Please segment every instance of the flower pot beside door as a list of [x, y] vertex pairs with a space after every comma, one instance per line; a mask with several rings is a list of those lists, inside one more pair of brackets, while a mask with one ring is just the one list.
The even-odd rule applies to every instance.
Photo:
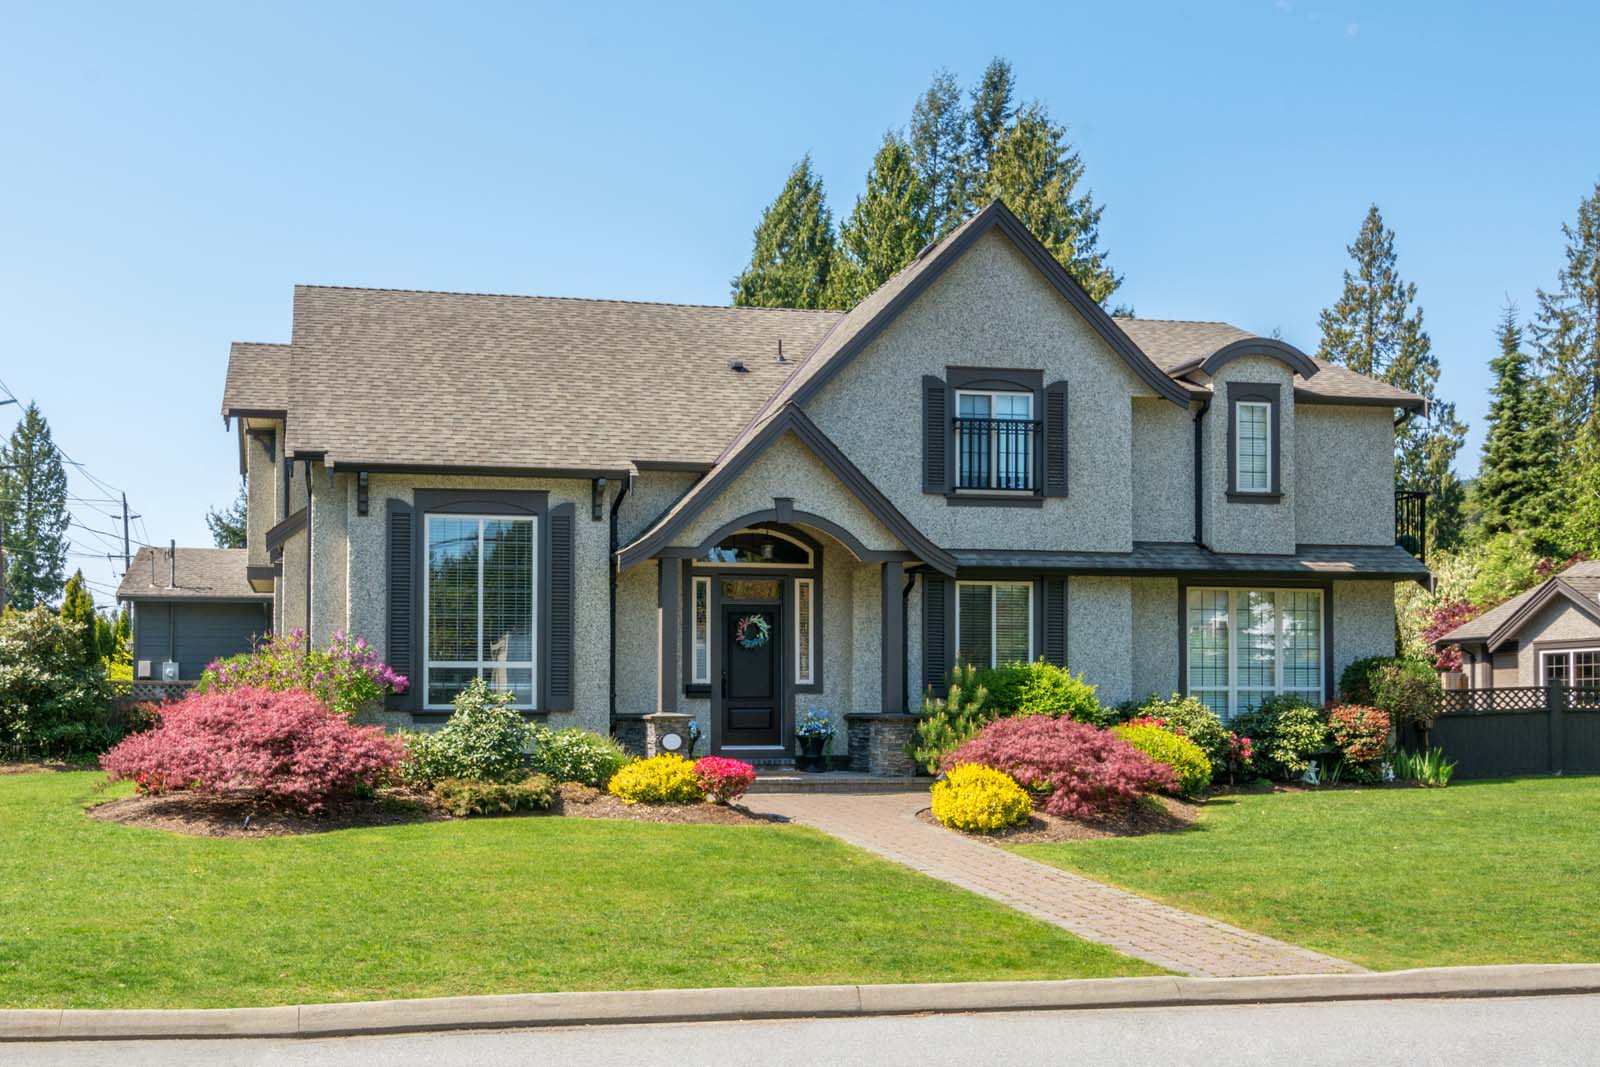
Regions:
[[801, 751], [795, 762], [798, 770], [810, 772], [826, 771], [829, 759], [826, 750], [835, 733], [832, 714], [824, 709], [812, 708], [803, 715], [796, 724], [795, 733]]

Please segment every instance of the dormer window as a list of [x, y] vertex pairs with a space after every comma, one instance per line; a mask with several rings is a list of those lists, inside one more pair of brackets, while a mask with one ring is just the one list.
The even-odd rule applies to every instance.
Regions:
[[1227, 410], [1227, 452], [1228, 472], [1227, 499], [1232, 502], [1275, 502], [1281, 499], [1279, 412], [1280, 385], [1275, 383], [1229, 382], [1226, 386]]

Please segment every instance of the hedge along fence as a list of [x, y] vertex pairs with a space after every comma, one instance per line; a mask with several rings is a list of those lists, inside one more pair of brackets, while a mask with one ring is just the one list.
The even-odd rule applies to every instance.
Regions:
[[[1600, 774], [1600, 689], [1551, 686], [1445, 691], [1440, 698], [1438, 714], [1425, 742], [1443, 750], [1448, 758], [1458, 761], [1457, 778], [1482, 778], [1537, 774]], [[1415, 729], [1402, 732], [1402, 747], [1420, 748], [1424, 742]]]

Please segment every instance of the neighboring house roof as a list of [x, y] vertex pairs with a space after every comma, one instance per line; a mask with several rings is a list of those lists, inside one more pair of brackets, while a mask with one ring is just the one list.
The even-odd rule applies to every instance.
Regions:
[[271, 601], [272, 595], [259, 593], [252, 589], [247, 578], [247, 549], [177, 548], [175, 578], [168, 549], [145, 547], [139, 549], [117, 589], [118, 600]]
[[955, 550], [953, 554], [960, 568], [1018, 568], [1036, 572], [1056, 570], [1110, 575], [1189, 574], [1197, 577], [1235, 575], [1280, 578], [1427, 580], [1428, 568], [1397, 545], [1365, 546], [1299, 545], [1293, 555], [1235, 554], [1217, 553], [1189, 542], [1135, 542], [1131, 553], [1016, 550]]
[[281, 415], [287, 410], [291, 348], [288, 344], [234, 342], [231, 346], [225, 380], [222, 410], [224, 418], [254, 415]]
[[1554, 600], [1564, 599], [1600, 625], [1600, 560], [1576, 563], [1537, 586], [1495, 607], [1436, 639], [1435, 646], [1484, 643], [1493, 651], [1515, 637], [1522, 627]]

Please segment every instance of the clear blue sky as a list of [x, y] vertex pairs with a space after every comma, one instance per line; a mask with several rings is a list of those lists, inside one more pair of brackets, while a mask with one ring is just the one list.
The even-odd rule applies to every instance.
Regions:
[[[303, 282], [722, 303], [748, 252], [752, 227], [794, 160], [810, 150], [840, 214], [849, 208], [883, 130], [901, 125], [936, 67], [948, 66], [968, 85], [995, 54], [1013, 61], [1023, 98], [1042, 98], [1071, 127], [1104, 214], [1103, 242], [1126, 284], [1116, 296], [1147, 317], [1221, 319], [1313, 349], [1317, 311], [1337, 296], [1346, 250], [1370, 201], [1397, 231], [1401, 272], [1415, 283], [1444, 373], [1441, 391], [1473, 426], [1463, 472], [1476, 468], [1494, 324], [1507, 293], [1530, 313], [1535, 286], [1552, 284], [1563, 246], [1559, 229], [1600, 175], [1600, 111], [1593, 59], [1600, 19], [1592, 5], [1257, 2], [1232, 4], [908, 5], [885, 11], [861, 3], [605, 9], [597, 3], [538, 13], [529, 6], [239, 5], [7, 5], [0, 20], [0, 381], [43, 406], [61, 447], [106, 483], [127, 489], [150, 541], [209, 544], [202, 512], [234, 495], [237, 453], [218, 416], [228, 342], [288, 340], [292, 284]], [[114, 570], [81, 558], [104, 603]], [[104, 551], [94, 533], [74, 529], [80, 552]], [[112, 528], [86, 504], [74, 508], [83, 523]], [[75, 477], [74, 494], [91, 499], [102, 493]]]

